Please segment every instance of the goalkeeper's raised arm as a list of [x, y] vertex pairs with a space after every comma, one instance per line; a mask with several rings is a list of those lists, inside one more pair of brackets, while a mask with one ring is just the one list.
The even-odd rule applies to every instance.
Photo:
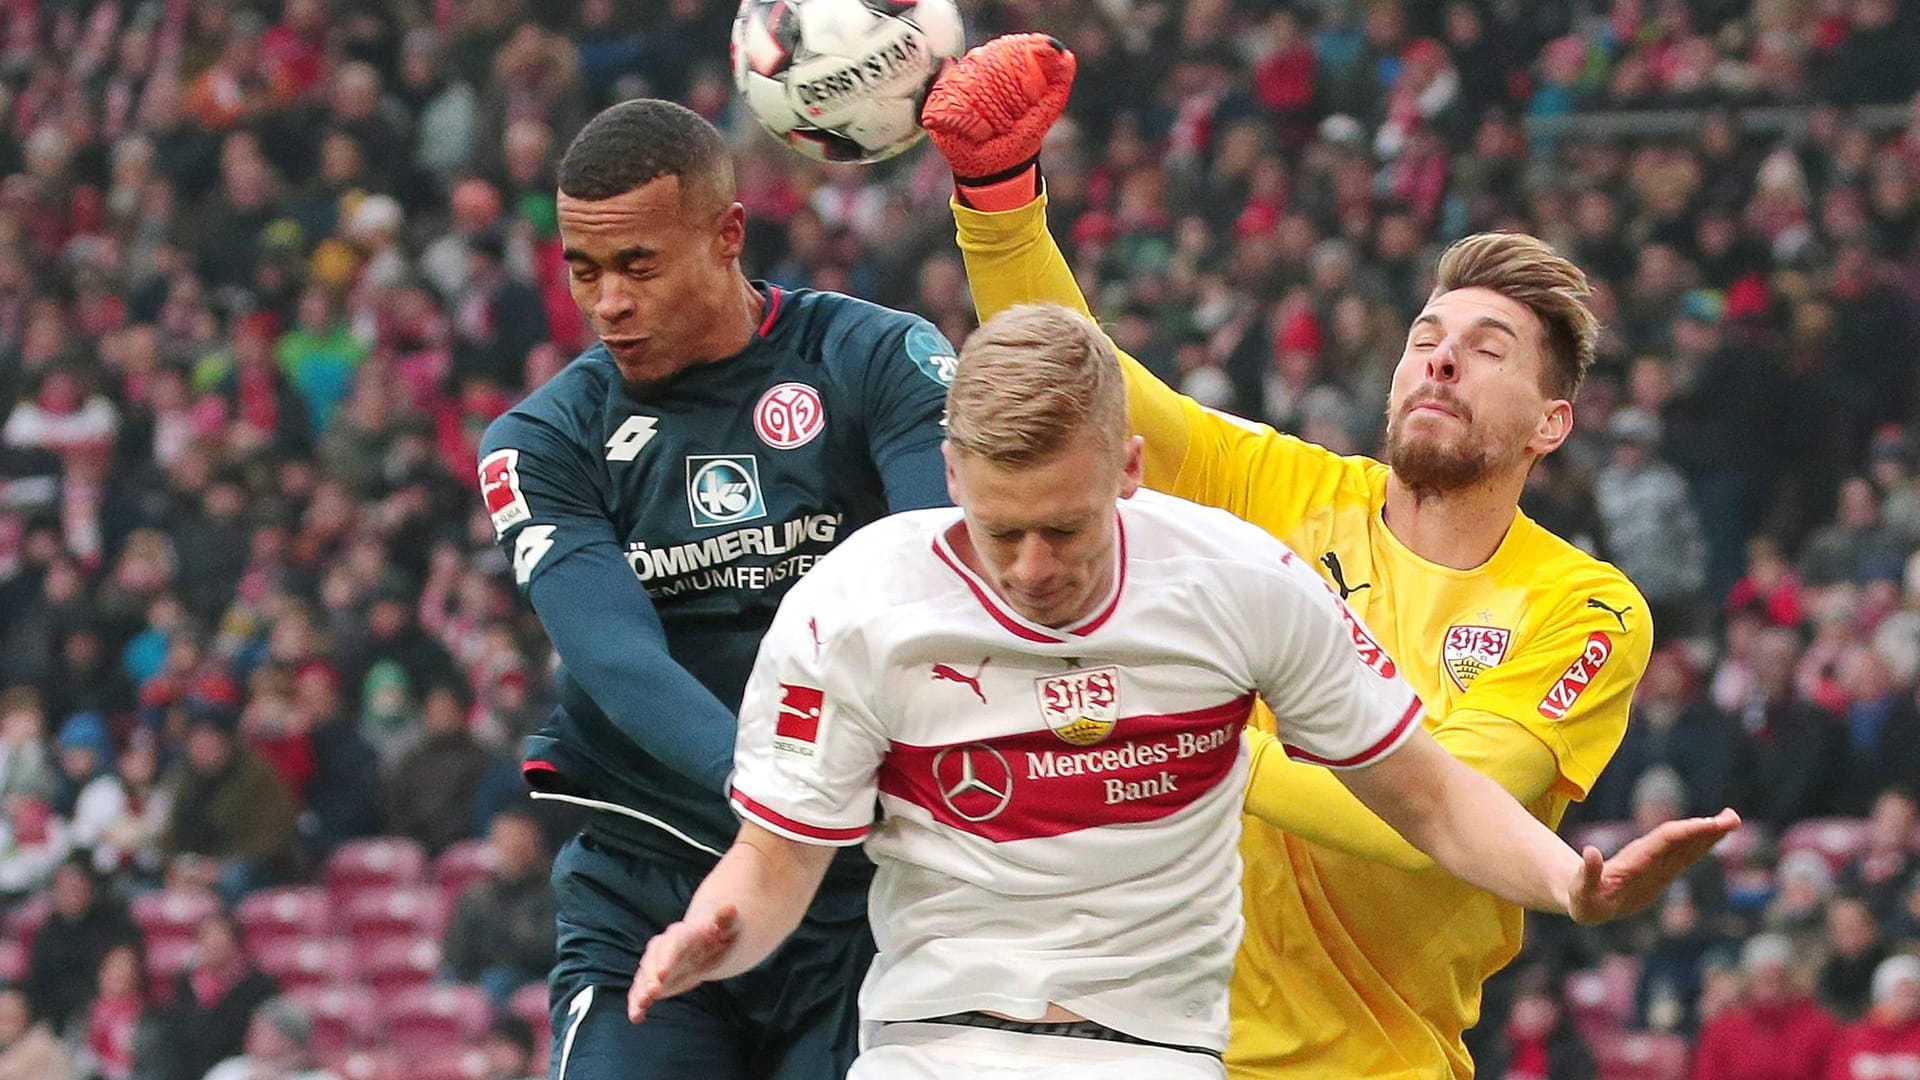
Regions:
[[[1039, 160], [1043, 141], [1067, 102], [1076, 68], [1074, 55], [1057, 40], [1041, 33], [1001, 36], [970, 51], [948, 68], [928, 96], [921, 118], [936, 147], [953, 169], [958, 237], [978, 315], [983, 321], [1019, 303], [1051, 302], [1094, 318], [1069, 267], [1047, 230]], [[1146, 482], [1152, 487], [1248, 516], [1238, 501], [1237, 462], [1254, 452], [1273, 460], [1276, 449], [1296, 450], [1305, 460], [1327, 457], [1325, 452], [1265, 428], [1228, 419], [1175, 392], [1124, 351], [1118, 351], [1127, 383], [1131, 423], [1146, 442]]]

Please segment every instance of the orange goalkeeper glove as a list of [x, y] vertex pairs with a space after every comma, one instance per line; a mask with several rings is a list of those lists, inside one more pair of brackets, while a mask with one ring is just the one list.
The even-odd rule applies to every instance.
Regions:
[[962, 204], [985, 211], [1013, 209], [1030, 201], [1039, 194], [1038, 157], [1044, 137], [1061, 113], [1068, 99], [1076, 67], [1075, 56], [1058, 40], [1041, 33], [1002, 36], [967, 52], [940, 76], [923, 106], [921, 120], [932, 141], [954, 172], [957, 193]]

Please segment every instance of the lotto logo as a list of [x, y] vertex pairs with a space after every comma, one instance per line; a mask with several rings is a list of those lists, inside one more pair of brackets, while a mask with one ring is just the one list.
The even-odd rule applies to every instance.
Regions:
[[697, 527], [725, 526], [764, 517], [766, 513], [755, 455], [707, 455], [687, 457], [687, 478], [690, 512], [693, 525]]
[[780, 450], [791, 450], [805, 445], [817, 437], [824, 428], [824, 410], [821, 397], [816, 389], [803, 383], [789, 382], [773, 386], [759, 400], [752, 415], [756, 433], [768, 446]]
[[628, 417], [605, 443], [607, 461], [626, 462], [635, 460], [643, 449], [654, 437], [658, 424], [657, 417], [636, 415]]

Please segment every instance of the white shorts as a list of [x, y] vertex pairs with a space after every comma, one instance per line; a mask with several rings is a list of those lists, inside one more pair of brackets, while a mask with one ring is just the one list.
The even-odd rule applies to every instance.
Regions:
[[1227, 1075], [1221, 1060], [1204, 1054], [1126, 1043], [988, 1029], [949, 1024], [904, 1022], [888, 1023], [873, 1032], [867, 1046], [854, 1063], [846, 1080], [1222, 1080]]

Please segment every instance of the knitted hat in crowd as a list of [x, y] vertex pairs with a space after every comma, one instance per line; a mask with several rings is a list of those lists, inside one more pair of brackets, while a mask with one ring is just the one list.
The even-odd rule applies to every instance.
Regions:
[[269, 1025], [286, 1040], [298, 1047], [304, 1048], [310, 1046], [312, 1034], [312, 1023], [310, 1015], [300, 1003], [289, 997], [279, 996], [268, 1000], [258, 1007], [255, 1014], [257, 1018]]
[[1318, 322], [1311, 310], [1302, 310], [1291, 315], [1280, 329], [1276, 337], [1276, 351], [1305, 353], [1318, 356], [1322, 347], [1322, 333]]
[[1644, 410], [1636, 408], [1625, 408], [1615, 413], [1608, 423], [1608, 434], [1617, 441], [1649, 445], [1658, 443], [1661, 433], [1659, 418]]
[[1682, 296], [1679, 314], [1681, 318], [1696, 322], [1712, 325], [1720, 322], [1725, 311], [1725, 296], [1716, 290], [1706, 289], [1691, 289]]
[[1898, 954], [1888, 958], [1875, 969], [1872, 982], [1872, 999], [1875, 1005], [1886, 1003], [1900, 982], [1920, 982], [1920, 957], [1904, 954]]
[[1756, 274], [1749, 274], [1738, 279], [1729, 286], [1725, 294], [1724, 317], [1729, 320], [1741, 320], [1764, 315], [1771, 305], [1771, 297], [1764, 277]]
[[1802, 849], [1791, 852], [1782, 857], [1776, 869], [1776, 879], [1781, 882], [1798, 879], [1823, 894], [1831, 891], [1833, 884], [1832, 870], [1825, 857], [1815, 851]]
[[98, 762], [108, 762], [112, 756], [111, 742], [106, 722], [103, 716], [96, 712], [78, 712], [69, 716], [61, 728], [58, 737], [58, 749], [63, 752], [70, 749], [83, 749], [92, 750]]
[[1791, 940], [1784, 935], [1776, 933], [1763, 933], [1751, 938], [1743, 948], [1741, 956], [1741, 969], [1750, 974], [1762, 968], [1790, 968], [1794, 961], [1794, 948]]
[[241, 715], [241, 698], [237, 685], [223, 675], [211, 674], [196, 679], [186, 695], [185, 704], [188, 723], [193, 726], [207, 726], [226, 734], [232, 734], [238, 731]]

